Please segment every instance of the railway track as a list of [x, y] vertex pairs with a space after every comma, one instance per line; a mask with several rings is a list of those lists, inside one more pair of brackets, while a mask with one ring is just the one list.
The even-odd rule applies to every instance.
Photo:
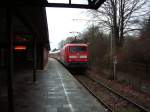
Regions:
[[150, 112], [150, 110], [143, 106], [138, 104], [130, 99], [120, 94], [111, 88], [107, 86], [103, 83], [96, 79], [88, 75], [74, 75], [77, 80], [87, 89], [88, 89], [93, 96], [96, 97], [97, 100], [102, 103], [109, 112], [123, 112], [121, 111], [126, 112], [130, 111], [133, 112]]
[[[75, 70], [71, 71], [73, 70], [70, 71], [77, 80], [95, 97], [96, 97], [96, 99], [104, 105], [107, 111], [112, 112], [150, 112], [150, 109], [147, 108], [139, 104], [125, 96], [122, 95], [116, 91], [109, 87], [92, 76], [92, 77], [88, 75], [83, 74], [79, 73], [82, 71], [78, 70], [73, 71]], [[122, 105], [124, 109], [125, 108], [128, 108], [130, 105], [130, 107], [135, 109], [132, 110], [125, 110], [121, 111], [117, 108], [119, 107], [119, 109]], [[101, 94], [101, 97], [99, 97], [99, 94]], [[103, 98], [105, 95], [106, 99]], [[107, 95], [104, 94], [108, 93], [107, 94]], [[100, 93], [98, 92], [101, 91]], [[76, 75], [77, 74], [79, 75]], [[109, 101], [106, 101], [107, 100]]]

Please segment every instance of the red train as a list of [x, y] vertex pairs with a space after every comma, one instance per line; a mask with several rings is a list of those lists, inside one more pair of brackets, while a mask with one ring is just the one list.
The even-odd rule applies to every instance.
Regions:
[[72, 43], [74, 44], [70, 43], [72, 44], [66, 44], [60, 51], [60, 60], [68, 67], [72, 67], [70, 68], [75, 67], [82, 67], [87, 68], [88, 66], [89, 59], [88, 56], [89, 54], [88, 49], [88, 45], [86, 44], [76, 44]]

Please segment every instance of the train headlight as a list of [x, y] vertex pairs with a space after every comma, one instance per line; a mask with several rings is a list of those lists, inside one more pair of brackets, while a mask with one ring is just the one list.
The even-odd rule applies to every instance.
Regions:
[[80, 56], [80, 58], [87, 58], [87, 56], [85, 54], [84, 56]]
[[69, 56], [69, 58], [74, 59], [72, 58], [77, 58], [77, 56]]

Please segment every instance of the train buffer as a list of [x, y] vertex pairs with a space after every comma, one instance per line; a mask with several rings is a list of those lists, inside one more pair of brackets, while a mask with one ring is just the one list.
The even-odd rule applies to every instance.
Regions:
[[37, 70], [37, 81], [33, 84], [31, 78], [32, 78], [31, 71], [30, 70], [28, 74], [27, 71], [20, 76], [18, 77], [22, 77], [24, 78], [19, 78], [19, 80], [14, 80], [14, 102], [15, 112], [105, 112], [105, 110], [103, 106], [97, 101], [95, 97], [94, 97], [67, 71], [59, 62], [54, 59], [50, 58], [48, 62], [48, 67], [44, 70]]

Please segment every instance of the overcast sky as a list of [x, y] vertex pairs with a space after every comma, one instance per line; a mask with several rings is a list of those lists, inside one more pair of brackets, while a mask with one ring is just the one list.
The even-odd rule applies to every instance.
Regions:
[[[62, 40], [70, 36], [73, 36], [78, 34], [78, 32], [82, 33], [88, 26], [89, 24], [85, 21], [83, 20], [88, 20], [91, 18], [87, 16], [85, 12], [86, 9], [79, 9], [63, 8], [46, 8], [48, 24], [49, 32], [49, 37], [50, 41], [51, 49], [57, 48], [58, 47], [58, 43]], [[74, 19], [84, 19], [82, 20], [76, 20]], [[70, 33], [70, 32], [74, 32], [75, 33]]]
[[[66, 39], [68, 37], [78, 35], [76, 32], [78, 32], [82, 33], [89, 25], [93, 24], [92, 21], [85, 21], [88, 20], [92, 20], [92, 17], [87, 16], [86, 11], [88, 10], [86, 9], [80, 9], [62, 8], [46, 8], [48, 24], [49, 32], [49, 37], [51, 49], [58, 48], [58, 43], [62, 40]], [[49, 2], [56, 3], [67, 3], [70, 1], [68, 0], [48, 0]], [[72, 0], [72, 3], [76, 3], [87, 4], [87, 0]], [[150, 7], [150, 2], [148, 2], [149, 4], [147, 4], [146, 8], [148, 8]], [[74, 19], [81, 19], [80, 21]], [[73, 32], [75, 33], [71, 33], [69, 32]]]

